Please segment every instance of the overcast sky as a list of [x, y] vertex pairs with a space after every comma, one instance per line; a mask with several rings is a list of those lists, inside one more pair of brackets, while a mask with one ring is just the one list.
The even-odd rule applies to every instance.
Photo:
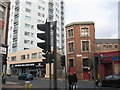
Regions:
[[105, 1], [101, 0], [64, 0], [65, 2], [65, 25], [73, 22], [89, 21], [93, 21], [95, 24], [95, 37], [98, 38], [118, 38], [118, 1], [120, 0], [103, 0]]

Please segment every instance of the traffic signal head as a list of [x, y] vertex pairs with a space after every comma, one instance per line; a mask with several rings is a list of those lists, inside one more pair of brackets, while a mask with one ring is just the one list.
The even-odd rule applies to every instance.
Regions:
[[61, 58], [61, 66], [65, 66], [65, 55], [62, 55]]
[[7, 64], [7, 58], [6, 54], [3, 54], [2, 60], [2, 64]]
[[45, 24], [38, 24], [37, 26], [38, 30], [43, 31], [45, 32], [43, 33], [37, 33], [37, 37], [42, 40], [44, 40], [44, 42], [38, 42], [37, 45], [38, 47], [43, 49], [47, 51], [48, 50], [50, 49], [50, 22], [46, 22]]

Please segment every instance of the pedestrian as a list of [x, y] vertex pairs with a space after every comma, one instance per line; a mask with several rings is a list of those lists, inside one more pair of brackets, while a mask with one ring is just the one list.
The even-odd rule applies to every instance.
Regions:
[[69, 89], [69, 90], [73, 90], [73, 73], [71, 71], [68, 76]]
[[76, 72], [74, 72], [73, 77], [73, 86], [74, 90], [76, 90], [77, 86], [78, 79], [77, 76]]

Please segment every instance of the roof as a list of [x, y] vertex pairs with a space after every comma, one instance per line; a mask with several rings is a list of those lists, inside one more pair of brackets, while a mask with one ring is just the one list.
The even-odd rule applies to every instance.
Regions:
[[110, 44], [116, 44], [120, 43], [120, 39], [96, 39], [95, 42], [97, 44], [105, 44], [103, 43]]
[[68, 24], [64, 27], [69, 27], [75, 25], [94, 25], [94, 22], [92, 21], [86, 21], [82, 22], [73, 22], [69, 24]]

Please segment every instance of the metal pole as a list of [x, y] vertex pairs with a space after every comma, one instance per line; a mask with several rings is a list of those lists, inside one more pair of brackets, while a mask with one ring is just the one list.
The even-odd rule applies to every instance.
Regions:
[[51, 27], [50, 23], [51, 24], [49, 21], [47, 25], [49, 26], [47, 26], [48, 30], [48, 40], [49, 38], [48, 43], [48, 55], [49, 67], [49, 76], [50, 86], [50, 90], [51, 90], [51, 30], [50, 25]]
[[[101, 69], [100, 64], [101, 66], [101, 60], [100, 53], [98, 53], [98, 57], [99, 63], [99, 69], [100, 81], [100, 85], [101, 83]], [[101, 84], [100, 86], [100, 90], [101, 90]]]
[[66, 77], [67, 79], [66, 75], [67, 77], [66, 72], [66, 64], [65, 66], [65, 90], [67, 90], [67, 80]]
[[57, 59], [56, 61], [57, 57], [56, 59], [57, 55], [56, 40], [56, 27], [57, 21], [54, 21], [53, 30], [53, 37], [54, 35], [53, 42], [53, 47], [54, 51], [53, 49], [54, 61], [54, 90], [57, 90]]
[[49, 76], [50, 86], [50, 90], [51, 90], [51, 53], [50, 51], [49, 58]]

